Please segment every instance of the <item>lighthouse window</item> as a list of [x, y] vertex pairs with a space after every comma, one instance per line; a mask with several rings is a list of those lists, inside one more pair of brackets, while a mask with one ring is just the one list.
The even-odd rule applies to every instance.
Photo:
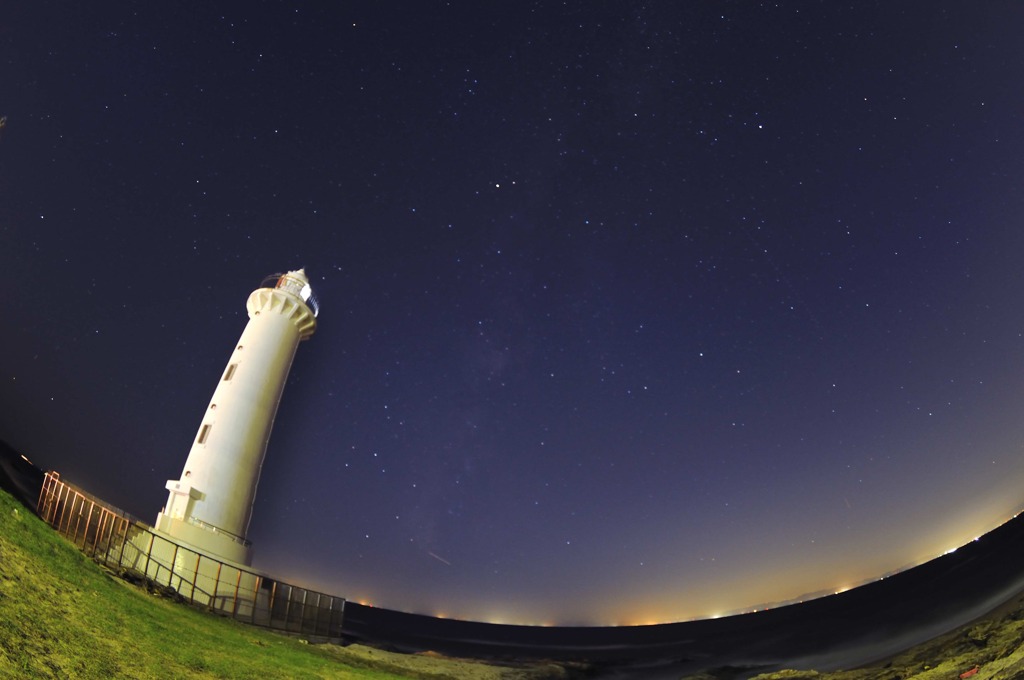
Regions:
[[212, 424], [204, 424], [202, 426], [197, 439], [197, 444], [205, 444], [208, 438], [210, 431], [212, 428]]
[[231, 380], [237, 367], [237, 364], [230, 364], [227, 369], [224, 376], [223, 381], [227, 381]]

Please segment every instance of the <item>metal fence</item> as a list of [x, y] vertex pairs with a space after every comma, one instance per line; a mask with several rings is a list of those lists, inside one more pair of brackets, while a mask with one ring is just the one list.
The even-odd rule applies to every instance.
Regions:
[[341, 639], [346, 599], [276, 581], [263, 575], [217, 559], [174, 541], [132, 516], [61, 480], [58, 473], [47, 471], [37, 505], [38, 514], [58, 532], [98, 562], [142, 576], [158, 586], [172, 589], [181, 598], [190, 603], [246, 623], [282, 631], [332, 640]]

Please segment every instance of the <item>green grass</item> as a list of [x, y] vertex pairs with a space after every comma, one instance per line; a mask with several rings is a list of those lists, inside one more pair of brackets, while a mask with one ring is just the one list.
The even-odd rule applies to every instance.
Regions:
[[387, 661], [354, 654], [346, 664], [345, 648], [315, 645], [245, 625], [160, 598], [129, 585], [100, 568], [5, 492], [0, 491], [0, 678], [261, 678], [359, 678], [458, 677], [460, 673], [404, 671]]

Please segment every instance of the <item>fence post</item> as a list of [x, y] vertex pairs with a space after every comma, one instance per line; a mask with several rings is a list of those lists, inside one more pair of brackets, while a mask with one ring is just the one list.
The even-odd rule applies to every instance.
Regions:
[[52, 515], [55, 511], [56, 501], [54, 498], [54, 490], [56, 483], [52, 472], [48, 472], [45, 479], [40, 502], [45, 504], [41, 508], [41, 515], [46, 522], [52, 526]]
[[74, 530], [71, 529], [71, 518], [69, 518], [67, 535], [70, 540], [77, 545], [77, 536], [78, 528], [81, 522], [81, 516], [82, 507], [84, 507], [84, 498], [76, 490], [75, 495], [75, 499], [72, 505], [72, 516], [74, 517], [75, 523]]
[[107, 513], [106, 509], [101, 507], [100, 512], [100, 520], [94, 534], [92, 549], [89, 557], [94, 557], [100, 540], [105, 527], [107, 517]]
[[44, 480], [40, 490], [40, 494], [37, 500], [37, 514], [43, 517], [44, 513], [43, 510], [44, 506], [43, 501], [46, 496], [46, 492], [50, 481], [50, 472], [46, 472], [44, 475]]
[[49, 509], [53, 483], [53, 472], [46, 472], [44, 476], [44, 481], [40, 491], [40, 495], [37, 504], [37, 513], [46, 520], [49, 513]]
[[222, 562], [218, 561], [218, 564], [213, 591], [211, 594], [210, 605], [211, 609], [215, 607], [217, 594], [219, 589], [219, 582], [221, 571], [223, 566]]
[[112, 512], [108, 516], [109, 521], [106, 524], [104, 543], [105, 549], [103, 557], [104, 564], [109, 562], [109, 555], [112, 541], [113, 541], [117, 518]]
[[61, 502], [61, 496], [65, 489], [63, 483], [57, 483], [55, 486], [54, 493], [51, 493], [51, 511], [48, 518], [48, 523], [56, 529], [59, 513], [63, 512], [63, 505]]
[[[89, 530], [92, 523], [92, 519], [95, 506], [95, 501], [90, 501], [90, 508], [87, 515], [85, 525], [82, 536], [82, 549], [84, 550], [87, 543]], [[77, 546], [77, 530], [76, 533], [75, 542]], [[82, 507], [84, 511], [84, 497], [83, 499]]]
[[[54, 526], [58, 533], [63, 533], [61, 527], [63, 524], [64, 516], [67, 511], [67, 498], [70, 494], [70, 489], [67, 485], [63, 485], [62, 491], [66, 491], [65, 497], [60, 509], [60, 515], [57, 524]], [[58, 501], [60, 500], [58, 496]]]
[[[66, 536], [66, 529], [63, 528], [64, 526], [65, 515], [69, 512], [73, 512], [74, 504], [72, 497], [73, 490], [66, 484], [64, 486], [64, 499], [61, 508], [60, 518], [58, 522], [58, 532]], [[68, 520], [68, 524], [70, 524], [70, 517]], [[69, 503], [71, 508], [69, 511]]]
[[258, 605], [258, 592], [263, 578], [257, 575], [254, 580], [254, 586], [252, 598], [252, 613], [250, 622], [255, 625], [256, 612]]
[[64, 533], [63, 527], [65, 515], [69, 511], [68, 508], [69, 503], [73, 504], [71, 497], [72, 491], [70, 487], [64, 484], [63, 489], [64, 495], [63, 500], [60, 505], [60, 514], [57, 526], [58, 533]]
[[106, 515], [104, 508], [101, 507], [99, 511], [99, 518], [93, 534], [93, 542], [89, 556], [94, 557], [100, 539], [105, 525]]
[[73, 495], [71, 503], [65, 531], [65, 536], [72, 541], [77, 534], [77, 529], [81, 519], [81, 507], [84, 503], [84, 499], [77, 490], [73, 490]]
[[69, 513], [67, 516], [67, 524], [64, 530], [64, 535], [69, 538], [72, 534], [72, 523], [78, 520], [79, 518], [76, 507], [78, 503], [79, 495], [77, 491], [72, 491], [73, 495], [71, 501]]
[[272, 583], [268, 609], [268, 626], [273, 629], [273, 613], [274, 605], [276, 598], [277, 582], [275, 579]]
[[[168, 587], [173, 587], [172, 581], [175, 574], [176, 564], [176, 559], [179, 548], [178, 544], [174, 542], [174, 549], [170, 563], [170, 567], [168, 579]], [[180, 575], [179, 577], [179, 589], [180, 587]]]
[[[54, 481], [48, 493], [47, 504], [48, 504], [46, 521], [52, 527], [55, 514], [56, 514], [61, 488], [56, 481]], [[57, 497], [55, 498], [55, 490]]]
[[124, 555], [125, 547], [128, 541], [128, 529], [129, 527], [127, 518], [122, 518], [124, 524], [124, 528], [122, 538], [120, 554], [118, 560], [118, 566], [119, 568], [123, 567], [124, 563]]
[[333, 606], [334, 604], [334, 596], [329, 596], [328, 612], [325, 636], [330, 638], [332, 627], [332, 623], [334, 612]]
[[110, 563], [110, 554], [117, 536], [119, 534], [118, 529], [120, 517], [114, 515], [111, 519], [106, 546], [106, 550], [104, 556], [105, 562]]
[[146, 532], [150, 534], [150, 540], [149, 545], [147, 549], [146, 556], [147, 557], [144, 570], [144, 573], [147, 578], [149, 578], [148, 569], [150, 562], [152, 549], [155, 539], [155, 535], [150, 532]]
[[[70, 513], [67, 519], [67, 526], [65, 530], [65, 536], [70, 540], [71, 538], [77, 530], [77, 525], [81, 518], [80, 513], [79, 505], [81, 497], [77, 491], [74, 491], [74, 496], [71, 503]], [[74, 531], [72, 529], [72, 522], [76, 523]]]
[[201, 555], [200, 553], [196, 553], [196, 560], [195, 569], [193, 577], [192, 588], [190, 599], [190, 604], [194, 604], [194, 595], [198, 581], [200, 565]]
[[338, 634], [336, 634], [335, 617], [336, 612], [335, 607], [335, 602], [336, 598], [334, 596], [330, 596], [329, 614], [326, 634], [329, 638], [334, 637], [338, 637]]
[[57, 502], [54, 496], [54, 491], [57, 485], [54, 479], [50, 476], [49, 481], [49, 486], [46, 491], [45, 510], [45, 514], [44, 518], [46, 522], [52, 526], [52, 515], [55, 514]]
[[[47, 514], [46, 518], [47, 522], [52, 527], [55, 514], [56, 514], [59, 500], [59, 495], [61, 491], [61, 487], [59, 486], [59, 482], [51, 478], [51, 485], [47, 495]], [[57, 495], [58, 497], [55, 497], [55, 490]]]
[[321, 593], [316, 593], [316, 612], [313, 616], [313, 635], [319, 635], [319, 601], [321, 601]]
[[288, 625], [290, 617], [290, 612], [292, 601], [292, 596], [295, 589], [290, 585], [288, 585], [289, 592], [288, 597], [286, 601], [286, 610], [284, 620], [284, 624], [283, 628], [285, 631], [289, 630]]
[[238, 573], [235, 586], [233, 598], [232, 618], [236, 618], [237, 614], [238, 604], [238, 593], [240, 586], [242, 571], [241, 569], [237, 569]]

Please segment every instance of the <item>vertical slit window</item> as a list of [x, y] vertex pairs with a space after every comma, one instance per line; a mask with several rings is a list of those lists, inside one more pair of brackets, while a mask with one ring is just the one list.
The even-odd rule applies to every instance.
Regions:
[[227, 381], [231, 380], [237, 368], [237, 364], [230, 364], [227, 368], [223, 380]]
[[212, 428], [212, 424], [203, 424], [197, 438], [197, 444], [205, 444], [209, 436], [210, 431]]

